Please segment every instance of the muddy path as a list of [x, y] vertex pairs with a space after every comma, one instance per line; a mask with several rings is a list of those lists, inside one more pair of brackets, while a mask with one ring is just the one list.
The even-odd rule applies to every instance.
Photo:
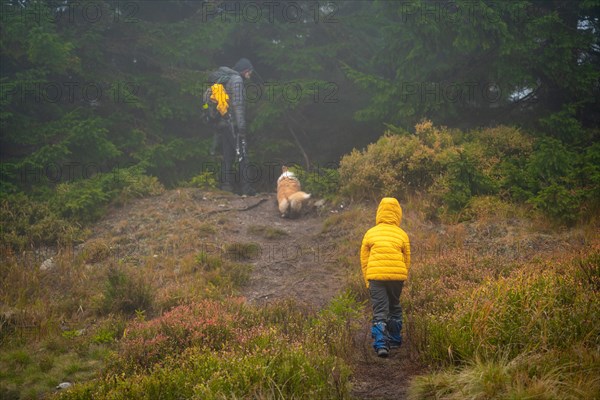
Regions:
[[[339, 271], [335, 269], [333, 249], [324, 241], [321, 234], [323, 219], [313, 210], [296, 219], [281, 218], [278, 213], [274, 194], [266, 194], [248, 198], [228, 197], [226, 207], [235, 210], [225, 213], [236, 228], [231, 230], [229, 240], [234, 243], [257, 243], [259, 251], [251, 260], [253, 268], [250, 281], [241, 291], [250, 303], [262, 303], [275, 300], [289, 298], [299, 302], [318, 307], [325, 305], [338, 292], [339, 284], [343, 277]], [[245, 210], [246, 206], [253, 209]]]

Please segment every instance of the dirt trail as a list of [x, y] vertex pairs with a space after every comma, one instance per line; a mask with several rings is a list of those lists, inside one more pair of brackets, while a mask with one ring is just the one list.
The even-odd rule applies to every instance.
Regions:
[[[159, 197], [141, 199], [128, 206], [113, 210], [96, 228], [92, 239], [119, 245], [119, 257], [127, 257], [130, 262], [141, 255], [160, 254], [174, 245], [180, 255], [197, 253], [201, 248], [208, 252], [221, 251], [225, 245], [240, 245], [255, 244], [252, 254], [241, 254], [242, 262], [252, 264], [251, 278], [241, 293], [251, 304], [263, 304], [281, 299], [289, 299], [318, 308], [322, 307], [343, 288], [346, 272], [336, 266], [333, 239], [322, 234], [324, 221], [334, 210], [313, 207], [298, 219], [284, 219], [279, 216], [274, 193], [259, 194], [253, 197], [242, 197], [225, 193], [204, 192], [196, 189], [181, 189], [167, 192]], [[355, 334], [353, 393], [357, 399], [404, 399], [408, 380], [416, 371], [404, 348], [397, 350], [386, 360], [378, 359], [370, 347], [369, 324], [366, 319], [361, 325], [365, 328]]]
[[343, 277], [340, 271], [335, 269], [332, 247], [324, 242], [321, 235], [323, 219], [314, 212], [309, 212], [297, 219], [285, 219], [280, 217], [276, 208], [275, 194], [263, 194], [258, 196], [246, 198], [231, 196], [220, 198], [223, 211], [228, 209], [233, 211], [225, 211], [217, 218], [226, 217], [229, 225], [233, 224], [234, 228], [229, 230], [227, 239], [229, 243], [256, 243], [260, 249], [258, 254], [251, 256], [249, 261], [253, 264], [253, 270], [249, 284], [241, 291], [250, 303], [261, 303], [284, 298], [291, 298], [299, 302], [314, 306], [321, 307], [336, 295]]

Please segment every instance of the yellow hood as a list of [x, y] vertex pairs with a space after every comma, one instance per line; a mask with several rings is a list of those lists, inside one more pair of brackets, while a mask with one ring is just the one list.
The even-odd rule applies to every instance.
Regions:
[[400, 205], [396, 198], [386, 197], [381, 200], [376, 213], [376, 224], [384, 223], [387, 224], [391, 224], [399, 227], [402, 219], [402, 210]]

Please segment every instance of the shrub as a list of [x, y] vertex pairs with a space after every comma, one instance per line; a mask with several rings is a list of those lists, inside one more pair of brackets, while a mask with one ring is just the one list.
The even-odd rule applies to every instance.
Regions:
[[431, 215], [454, 217], [462, 212], [474, 196], [498, 195], [504, 200], [511, 200], [530, 204], [554, 221], [563, 224], [571, 224], [584, 215], [594, 215], [599, 206], [600, 174], [597, 165], [600, 158], [600, 147], [596, 144], [583, 149], [567, 145], [553, 137], [542, 137], [536, 141], [515, 128], [502, 126], [463, 133], [443, 127], [434, 127], [430, 121], [423, 121], [415, 126], [415, 135], [396, 129], [390, 129], [375, 143], [370, 144], [364, 151], [354, 150], [340, 160], [340, 194], [351, 199], [360, 200], [377, 200], [384, 196], [398, 197], [402, 202], [410, 195], [424, 193], [433, 201], [426, 212]]
[[79, 385], [59, 395], [59, 399], [109, 399], [150, 398], [174, 399], [185, 398], [219, 399], [230, 398], [275, 398], [279, 399], [324, 398], [350, 399], [349, 369], [339, 356], [349, 350], [339, 348], [340, 336], [348, 338], [341, 343], [351, 344], [348, 322], [357, 315], [353, 298], [343, 294], [319, 314], [288, 301], [257, 308], [245, 305], [241, 300], [230, 299], [226, 302], [205, 301], [178, 306], [154, 320], [146, 321], [139, 319], [130, 323], [109, 366], [100, 379]]
[[193, 177], [189, 182], [188, 186], [203, 189], [213, 189], [217, 188], [218, 184], [217, 179], [214, 173], [209, 171], [205, 171], [198, 175]]
[[393, 196], [402, 199], [408, 194], [410, 189], [417, 190], [425, 188], [431, 184], [433, 172], [438, 165], [433, 158], [434, 151], [421, 143], [418, 137], [396, 135], [391, 132], [387, 132], [375, 143], [369, 145], [365, 151], [359, 151], [355, 149], [341, 159], [339, 171], [340, 179], [340, 194], [356, 200], [374, 199], [384, 196]]
[[515, 210], [516, 207], [507, 202], [502, 200], [495, 196], [475, 196], [470, 199], [465, 211], [465, 219], [472, 219], [483, 220], [490, 217], [494, 217], [500, 220], [505, 220], [514, 216]]
[[241, 336], [243, 332], [243, 322], [242, 317], [239, 313], [231, 312], [225, 304], [207, 300], [202, 302], [178, 306], [156, 319], [148, 321], [138, 319], [130, 324], [126, 329], [120, 344], [121, 348], [119, 359], [113, 367], [119, 370], [131, 371], [141, 369], [149, 369], [155, 364], [169, 356], [180, 354], [189, 347], [196, 346], [207, 349], [218, 350], [224, 348], [228, 341]]
[[[105, 321], [96, 329], [91, 338], [92, 342], [98, 344], [111, 343], [116, 341], [122, 337], [125, 327], [125, 323], [124, 319], [114, 318], [109, 318]], [[136, 310], [136, 315], [141, 315], [139, 314], [144, 312]]]
[[441, 163], [442, 168], [445, 172], [440, 179], [436, 180], [438, 194], [441, 198], [442, 202], [449, 210], [454, 212], [461, 211], [468, 203], [472, 196], [492, 194], [497, 191], [496, 186], [492, 180], [483, 170], [481, 160], [483, 155], [479, 152], [480, 148], [470, 146], [465, 149], [457, 149], [457, 152], [450, 154], [448, 158]]
[[416, 329], [426, 330], [417, 336], [422, 342], [417, 344], [423, 357], [427, 360], [448, 363], [472, 360], [480, 356], [483, 360], [494, 359], [500, 354], [512, 358], [522, 353], [564, 349], [579, 344], [593, 348], [598, 345], [599, 332], [592, 315], [600, 315], [600, 296], [597, 292], [581, 290], [573, 275], [548, 271], [543, 274], [519, 273], [514, 276], [484, 283], [465, 300], [457, 303], [449, 312], [424, 315], [417, 323]]
[[154, 320], [146, 321], [139, 319], [130, 323], [108, 368], [99, 380], [77, 386], [57, 396], [61, 399], [190, 398], [214, 399], [235, 398], [277, 398], [281, 399], [322, 398], [348, 399], [350, 370], [338, 356], [349, 351], [338, 347], [340, 335], [348, 339], [342, 343], [351, 344], [348, 321], [357, 315], [355, 300], [344, 294], [320, 313], [316, 314], [291, 302], [279, 303], [259, 308], [250, 307], [235, 299], [230, 299], [226, 302], [205, 301], [178, 306]]
[[109, 268], [107, 275], [103, 297], [100, 311], [106, 314], [111, 313], [123, 313], [128, 315], [132, 315], [138, 310], [151, 310], [154, 303], [154, 292], [151, 286], [146, 282], [142, 276], [136, 276], [114, 266]]
[[579, 208], [581, 200], [577, 194], [570, 191], [564, 186], [556, 183], [553, 183], [548, 186], [543, 188], [535, 195], [530, 198], [529, 202], [544, 213], [557, 221], [571, 224], [575, 222], [579, 215]]
[[115, 172], [117, 181], [116, 184], [119, 193], [116, 201], [119, 205], [125, 203], [133, 199], [159, 195], [163, 193], [165, 189], [163, 185], [159, 181], [157, 177], [145, 175], [136, 167]]
[[66, 246], [83, 237], [84, 233], [81, 227], [69, 221], [54, 211], [47, 202], [34, 200], [22, 193], [6, 196], [0, 200], [0, 222], [2, 226], [0, 233], [0, 246], [7, 248], [11, 248], [20, 252], [33, 245], [61, 245]]
[[414, 136], [404, 132], [387, 131], [376, 143], [369, 145], [365, 151], [360, 152], [356, 150], [341, 159], [340, 166], [341, 194], [356, 199], [379, 198], [385, 196], [393, 196], [402, 200], [411, 194], [422, 192], [431, 192], [439, 204], [444, 203], [449, 210], [458, 211], [466, 205], [471, 196], [494, 192], [496, 188], [490, 176], [492, 166], [489, 162], [482, 143], [474, 141], [461, 145], [462, 133], [443, 127], [437, 128], [428, 120], [416, 125]]
[[112, 201], [122, 204], [132, 199], [163, 193], [164, 189], [155, 177], [146, 176], [136, 167], [120, 170], [116, 169], [110, 173], [99, 174], [91, 178], [73, 182], [59, 184], [56, 189], [56, 196], [53, 200], [56, 208], [64, 217], [73, 219], [78, 222], [88, 223], [97, 220], [104, 212], [104, 208]]
[[124, 203], [134, 198], [161, 194], [164, 188], [155, 177], [146, 176], [137, 168], [133, 167], [128, 169], [116, 170], [110, 173], [99, 174], [89, 179], [57, 184], [55, 190], [41, 190], [35, 195], [20, 193], [4, 196], [0, 202], [0, 220], [5, 228], [0, 234], [0, 244], [20, 251], [27, 246], [44, 244], [49, 245], [68, 246], [84, 237], [85, 231], [82, 227], [96, 220], [103, 215], [107, 206], [112, 203]]
[[334, 198], [338, 194], [339, 186], [339, 174], [337, 169], [320, 167], [316, 169], [307, 171], [298, 165], [295, 165], [288, 168], [297, 176], [301, 183], [302, 190], [310, 194], [315, 197], [330, 199]]

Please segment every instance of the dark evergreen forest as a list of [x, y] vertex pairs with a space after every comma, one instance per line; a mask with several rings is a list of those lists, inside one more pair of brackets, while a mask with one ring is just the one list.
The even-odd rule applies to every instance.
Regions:
[[[533, 176], [519, 178], [521, 182], [546, 176], [547, 182], [559, 182], [569, 195], [597, 186], [599, 178], [600, 62], [599, 31], [600, 6], [596, 0], [509, 1], [467, 0], [449, 1], [240, 1], [3, 0], [0, 30], [1, 82], [1, 191], [5, 209], [43, 199], [20, 214], [35, 215], [53, 209], [59, 219], [93, 220], [122, 186], [111, 175], [154, 177], [169, 188], [201, 176], [206, 182], [219, 167], [219, 159], [210, 154], [214, 129], [203, 121], [202, 98], [209, 73], [220, 66], [232, 66], [241, 56], [252, 60], [256, 73], [246, 87], [250, 160], [259, 172], [259, 190], [272, 190], [274, 168], [284, 163], [295, 164], [307, 170], [336, 169], [342, 156], [377, 140], [387, 130], [412, 134], [416, 123], [426, 119], [437, 125], [468, 131], [503, 125], [519, 127], [538, 142], [538, 149], [559, 149], [544, 153], [544, 166]], [[149, 180], [139, 185], [147, 189]]]

